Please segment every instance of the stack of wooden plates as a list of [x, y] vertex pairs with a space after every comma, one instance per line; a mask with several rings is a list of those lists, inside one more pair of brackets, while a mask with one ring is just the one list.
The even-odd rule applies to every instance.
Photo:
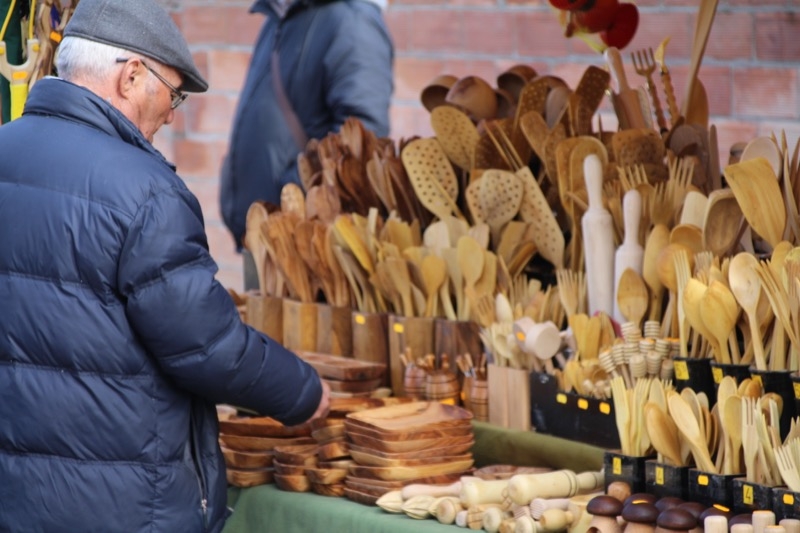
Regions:
[[307, 468], [314, 468], [317, 464], [317, 452], [319, 448], [316, 443], [308, 444], [279, 446], [274, 449], [275, 456], [274, 463], [275, 472], [274, 479], [278, 489], [295, 492], [308, 492], [311, 486], [305, 472]]
[[274, 450], [276, 446], [316, 444], [311, 435], [310, 424], [288, 427], [271, 418], [265, 417], [233, 417], [227, 420], [220, 420], [220, 442], [227, 468], [227, 478], [229, 483], [235, 486], [246, 487], [273, 482], [275, 470], [274, 459]]
[[330, 416], [327, 418], [314, 420], [311, 424], [312, 436], [319, 446], [317, 454], [318, 462], [316, 468], [306, 468], [306, 475], [310, 482], [312, 491], [322, 495], [331, 496], [344, 496], [344, 481], [349, 467], [352, 463], [349, 452], [349, 447], [345, 437], [344, 417], [340, 416]]
[[459, 407], [447, 405], [437, 402], [412, 402], [352, 413], [345, 418], [346, 437], [350, 443], [350, 455], [356, 464], [350, 467], [345, 483], [345, 496], [358, 502], [372, 505], [381, 495], [412, 483], [439, 484], [449, 484], [470, 473], [473, 462], [471, 451], [474, 440], [471, 423], [472, 413]]
[[332, 397], [369, 397], [375, 395], [382, 385], [386, 369], [386, 365], [357, 360], [339, 356], [310, 352], [297, 352], [300, 357], [314, 367], [322, 379], [330, 385]]

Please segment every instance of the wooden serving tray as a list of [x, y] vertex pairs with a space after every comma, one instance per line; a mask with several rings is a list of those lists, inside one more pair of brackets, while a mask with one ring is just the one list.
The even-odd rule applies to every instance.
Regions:
[[276, 474], [292, 476], [304, 476], [307, 467], [303, 465], [290, 464], [286, 464], [275, 461], [273, 464], [274, 469]]
[[329, 384], [332, 392], [361, 393], [366, 394], [370, 393], [376, 389], [381, 385], [381, 379], [369, 380], [340, 380], [325, 378], [322, 379]]
[[273, 483], [274, 471], [272, 468], [249, 470], [241, 470], [233, 468], [226, 468], [226, 477], [229, 484], [239, 487], [250, 487], [259, 485]]
[[390, 468], [395, 467], [425, 467], [431, 464], [439, 464], [454, 461], [467, 460], [472, 459], [472, 455], [468, 453], [459, 455], [446, 455], [429, 457], [415, 458], [389, 459], [368, 453], [355, 450], [351, 446], [350, 451], [351, 457], [361, 466]]
[[374, 496], [349, 488], [346, 485], [344, 491], [344, 496], [349, 499], [355, 502], [365, 505], [374, 506], [378, 500], [379, 496]]
[[275, 459], [284, 464], [290, 464], [308, 466], [314, 466], [317, 462], [317, 453], [319, 448], [317, 444], [290, 445], [286, 445], [278, 446], [274, 449]]
[[310, 424], [305, 424], [294, 426], [286, 426], [276, 420], [269, 417], [233, 417], [226, 420], [220, 420], [219, 425], [219, 431], [224, 434], [245, 436], [282, 438], [287, 437], [299, 437], [310, 436], [311, 432]]
[[311, 489], [314, 493], [325, 496], [336, 497], [343, 497], [346, 487], [343, 483], [327, 484], [323, 484], [311, 482]]
[[273, 464], [274, 455], [272, 451], [262, 452], [244, 452], [230, 449], [224, 446], [220, 446], [227, 466], [230, 468], [247, 469], [254, 469], [271, 467]]
[[304, 475], [281, 475], [276, 473], [274, 476], [274, 481], [278, 488], [285, 491], [298, 492], [308, 492], [311, 488], [309, 479]]
[[366, 380], [372, 380], [382, 378], [386, 370], [386, 365], [359, 360], [338, 356], [305, 351], [296, 351], [295, 353], [302, 359], [309, 363], [318, 373], [323, 378], [351, 381]]
[[399, 490], [408, 485], [413, 484], [438, 485], [448, 485], [460, 480], [462, 477], [471, 475], [471, 471], [465, 471], [443, 475], [399, 481], [388, 481], [366, 478], [357, 477], [352, 475], [348, 475], [345, 480], [345, 485], [356, 490], [366, 493], [380, 496], [392, 490]]
[[431, 463], [421, 466], [408, 466], [374, 467], [357, 465], [349, 467], [349, 473], [354, 476], [392, 481], [404, 481], [422, 477], [429, 477], [459, 472], [469, 469], [473, 465], [474, 461], [471, 455], [466, 458], [462, 458], [455, 460], [438, 463]]
[[312, 436], [318, 443], [323, 444], [327, 443], [333, 440], [339, 439], [343, 440], [346, 435], [346, 430], [343, 422], [341, 425], [330, 426], [319, 429], [312, 432]]
[[329, 484], [342, 483], [346, 477], [348, 472], [348, 468], [340, 469], [305, 468], [305, 474], [312, 483], [325, 484]]
[[[398, 461], [419, 460], [421, 459], [430, 462], [442, 462], [430, 459], [438, 457], [442, 458], [458, 456], [469, 453], [475, 440], [454, 446], [433, 447], [412, 452], [396, 453], [390, 453], [352, 444], [350, 444], [349, 449], [353, 458], [361, 464], [369, 466], [390, 466]], [[363, 460], [358, 456], [365, 456]]]
[[388, 397], [382, 398], [360, 397], [341, 397], [337, 398], [331, 398], [329, 418], [343, 417], [351, 413], [393, 405], [411, 403], [415, 399], [408, 397]]
[[440, 402], [413, 402], [399, 405], [390, 406], [349, 414], [346, 418], [346, 424], [350, 427], [359, 427], [384, 434], [421, 432], [425, 430], [464, 426], [469, 424], [473, 417], [470, 411], [456, 406], [446, 405]]
[[348, 440], [357, 445], [377, 451], [388, 453], [409, 453], [432, 448], [438, 448], [446, 446], [457, 446], [474, 443], [474, 436], [470, 434], [462, 436], [450, 437], [439, 437], [418, 439], [400, 440], [385, 440], [377, 439], [354, 432], [348, 432], [347, 435]]
[[473, 429], [471, 423], [467, 421], [458, 426], [418, 428], [412, 431], [398, 431], [392, 432], [375, 430], [356, 424], [349, 420], [345, 420], [345, 424], [346, 434], [355, 433], [378, 440], [389, 441], [432, 439], [458, 437], [468, 436], [473, 434]]
[[288, 445], [315, 444], [316, 441], [312, 437], [278, 438], [256, 437], [220, 434], [220, 440], [227, 448], [238, 451], [266, 451], [273, 450], [275, 447]]

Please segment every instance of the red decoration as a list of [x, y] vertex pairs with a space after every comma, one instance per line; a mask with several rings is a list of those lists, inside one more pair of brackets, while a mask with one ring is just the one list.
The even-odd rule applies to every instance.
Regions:
[[637, 7], [630, 3], [621, 3], [617, 0], [549, 0], [552, 6], [566, 13], [566, 25], [565, 34], [567, 38], [579, 33], [592, 34], [598, 34], [603, 43], [607, 46], [612, 46], [621, 49], [628, 45], [634, 36], [638, 25], [639, 16]]

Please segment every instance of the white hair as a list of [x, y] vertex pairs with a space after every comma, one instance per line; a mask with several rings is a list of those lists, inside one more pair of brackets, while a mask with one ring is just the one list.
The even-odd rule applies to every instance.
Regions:
[[141, 57], [140, 55], [121, 48], [79, 37], [67, 36], [58, 46], [55, 63], [58, 74], [61, 78], [70, 81], [80, 78], [100, 81], [106, 79], [112, 75], [113, 69], [117, 68], [116, 59], [121, 58]]

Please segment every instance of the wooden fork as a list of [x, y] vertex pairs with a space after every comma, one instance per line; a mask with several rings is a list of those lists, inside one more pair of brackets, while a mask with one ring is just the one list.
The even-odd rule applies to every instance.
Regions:
[[646, 50], [641, 50], [631, 53], [631, 57], [637, 74], [638, 74], [646, 79], [646, 86], [653, 102], [654, 110], [659, 128], [662, 132], [668, 129], [666, 121], [652, 77], [652, 75], [656, 68], [654, 54], [651, 47]]

